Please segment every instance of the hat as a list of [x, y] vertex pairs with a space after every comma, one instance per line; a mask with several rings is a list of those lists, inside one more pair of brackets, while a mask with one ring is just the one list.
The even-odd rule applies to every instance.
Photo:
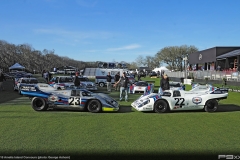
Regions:
[[165, 72], [163, 76], [168, 76]]

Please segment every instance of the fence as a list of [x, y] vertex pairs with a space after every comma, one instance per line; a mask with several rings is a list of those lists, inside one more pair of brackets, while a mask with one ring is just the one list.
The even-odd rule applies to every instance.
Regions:
[[240, 81], [240, 76], [239, 72], [233, 71], [188, 71], [186, 72], [167, 72], [167, 73], [169, 77], [184, 78], [189, 78], [202, 79], [217, 80], [221, 80], [226, 79], [228, 81]]

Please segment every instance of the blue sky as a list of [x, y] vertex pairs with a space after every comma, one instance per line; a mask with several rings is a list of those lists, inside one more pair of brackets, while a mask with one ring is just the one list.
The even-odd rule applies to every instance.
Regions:
[[240, 0], [139, 0], [0, 0], [0, 39], [15, 44], [30, 44], [34, 49], [42, 51], [44, 49], [55, 50], [55, 54], [83, 61], [104, 61], [109, 62], [114, 61], [121, 62], [119, 61], [134, 62], [139, 55], [146, 56], [153, 56], [161, 49], [168, 46], [193, 45], [201, 50], [217, 46], [240, 46], [239, 42], [240, 32], [240, 12], [239, 8], [240, 4]]

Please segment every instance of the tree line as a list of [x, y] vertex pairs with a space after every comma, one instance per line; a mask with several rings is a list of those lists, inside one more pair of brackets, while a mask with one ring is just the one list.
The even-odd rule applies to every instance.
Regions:
[[[43, 70], [47, 70], [51, 71], [56, 68], [63, 66], [72, 66], [78, 69], [83, 69], [87, 67], [97, 67], [97, 62], [86, 62], [75, 60], [65, 56], [60, 56], [55, 54], [54, 50], [50, 50], [44, 49], [43, 51], [35, 50], [31, 45], [27, 44], [23, 44], [17, 45], [9, 43], [3, 40], [0, 40], [0, 68], [8, 72], [8, 68], [17, 62], [22, 65], [30, 72], [34, 72], [34, 70], [37, 72], [42, 72]], [[183, 58], [188, 56], [190, 54], [198, 51], [197, 47], [190, 45], [191, 46], [184, 45], [180, 46], [174, 46], [164, 47], [153, 56], [145, 56], [140, 55], [136, 58], [135, 62], [130, 62], [128, 63], [123, 61], [120, 63], [125, 63], [129, 69], [135, 69], [139, 67], [144, 66], [148, 67], [151, 69], [158, 67], [163, 63], [167, 64], [170, 70], [183, 70], [184, 68]]]

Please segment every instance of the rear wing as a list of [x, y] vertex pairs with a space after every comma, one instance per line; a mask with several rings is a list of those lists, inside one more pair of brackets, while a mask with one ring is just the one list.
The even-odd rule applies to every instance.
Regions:
[[213, 91], [212, 92], [211, 94], [221, 94], [228, 93], [229, 88], [217, 88]]

